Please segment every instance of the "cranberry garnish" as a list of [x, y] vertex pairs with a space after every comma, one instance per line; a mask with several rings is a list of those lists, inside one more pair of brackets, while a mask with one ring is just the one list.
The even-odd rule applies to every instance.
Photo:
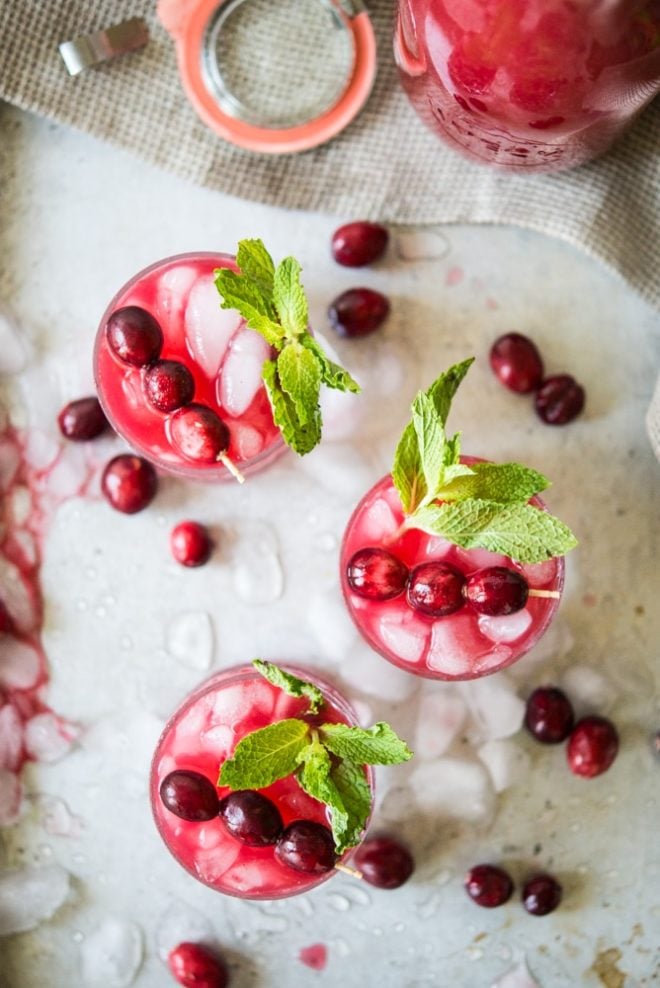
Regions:
[[508, 333], [498, 338], [492, 346], [490, 353], [490, 367], [504, 386], [517, 393], [530, 393], [540, 386], [543, 376], [543, 361], [535, 344], [526, 336], [516, 333]]
[[144, 392], [149, 403], [158, 410], [165, 413], [171, 412], [191, 402], [193, 397], [195, 388], [194, 379], [188, 368], [181, 362], [169, 360], [162, 360], [147, 369], [144, 378]]
[[469, 603], [478, 613], [493, 616], [504, 616], [520, 610], [524, 607], [527, 601], [529, 590], [527, 582], [521, 574], [514, 570], [503, 567], [496, 566], [480, 570], [469, 577], [465, 586], [464, 593]]
[[358, 849], [352, 859], [355, 866], [362, 874], [363, 880], [376, 887], [386, 889], [398, 888], [405, 883], [414, 871], [414, 859], [408, 850], [396, 840], [386, 837], [367, 839]]
[[140, 511], [148, 505], [156, 494], [157, 486], [157, 475], [152, 465], [142, 458], [131, 454], [122, 454], [111, 459], [104, 469], [101, 479], [101, 490], [112, 507], [123, 513], [132, 514]]
[[583, 409], [585, 401], [585, 392], [582, 386], [578, 384], [572, 376], [567, 374], [563, 374], [547, 378], [541, 385], [535, 397], [535, 408], [538, 415], [547, 425], [564, 425], [576, 418]]
[[61, 433], [65, 438], [75, 441], [89, 441], [101, 434], [109, 425], [97, 397], [88, 397], [69, 402], [60, 412], [58, 416], [58, 425]]
[[364, 287], [360, 287], [347, 290], [336, 298], [331, 304], [328, 310], [328, 317], [332, 326], [339, 335], [347, 337], [356, 337], [368, 335], [378, 329], [389, 314], [390, 306], [388, 299], [378, 291]]
[[415, 610], [434, 617], [446, 616], [460, 609], [465, 603], [463, 589], [466, 581], [464, 575], [451, 565], [441, 562], [430, 562], [419, 565], [412, 570], [407, 589], [407, 600]]
[[219, 814], [231, 835], [240, 842], [250, 846], [264, 846], [276, 843], [283, 831], [283, 822], [278, 809], [272, 801], [260, 793], [252, 790], [241, 790], [229, 794], [220, 801]]
[[207, 562], [213, 550], [213, 543], [206, 528], [197, 522], [185, 521], [177, 525], [172, 531], [170, 537], [170, 543], [172, 554], [177, 562], [186, 567], [199, 567]]
[[168, 955], [168, 966], [171, 974], [182, 988], [226, 988], [229, 981], [228, 971], [223, 961], [200, 944], [189, 942], [183, 942], [174, 948]]
[[525, 884], [522, 891], [522, 901], [525, 909], [532, 915], [543, 916], [555, 910], [561, 901], [562, 893], [562, 887], [554, 877], [548, 874], [538, 874], [529, 879]]
[[569, 737], [567, 748], [567, 758], [570, 769], [574, 774], [587, 778], [594, 777], [603, 773], [611, 766], [618, 752], [619, 742], [618, 734], [615, 727], [608, 719], [595, 715], [591, 715], [583, 718], [577, 722]]
[[546, 686], [535, 689], [527, 700], [525, 718], [524, 722], [527, 729], [539, 742], [547, 744], [555, 744], [561, 742], [567, 738], [574, 724], [574, 712], [569, 699], [563, 691], [555, 687]]
[[322, 824], [300, 819], [288, 825], [276, 844], [275, 855], [282, 864], [300, 872], [321, 874], [334, 868], [336, 860], [334, 840], [331, 831]]
[[220, 457], [228, 448], [230, 437], [228, 427], [212, 409], [200, 404], [194, 403], [175, 411], [169, 420], [169, 427], [172, 443], [185, 458], [201, 463], [213, 463], [218, 461]]
[[351, 267], [359, 267], [367, 265], [379, 259], [385, 251], [389, 238], [388, 230], [382, 225], [364, 221], [356, 221], [339, 227], [332, 236], [332, 253], [335, 260], [341, 265]]
[[368, 547], [360, 550], [353, 555], [346, 566], [347, 581], [351, 589], [359, 596], [374, 600], [388, 600], [400, 595], [404, 590], [408, 581], [409, 573], [406, 565], [384, 549]]
[[123, 362], [132, 366], [140, 367], [148, 365], [158, 359], [163, 345], [163, 333], [157, 320], [146, 310], [137, 306], [128, 306], [119, 309], [112, 313], [106, 325], [106, 335], [108, 344], [112, 352]]
[[160, 784], [159, 792], [162, 802], [169, 811], [182, 819], [193, 822], [206, 821], [212, 819], [218, 815], [220, 802], [215, 786], [207, 777], [196, 772], [187, 770], [175, 770], [167, 775]]
[[487, 908], [494, 908], [502, 905], [509, 900], [513, 891], [513, 882], [509, 875], [502, 869], [496, 866], [487, 864], [482, 864], [473, 867], [466, 875], [464, 881], [464, 886], [471, 899], [480, 906]]

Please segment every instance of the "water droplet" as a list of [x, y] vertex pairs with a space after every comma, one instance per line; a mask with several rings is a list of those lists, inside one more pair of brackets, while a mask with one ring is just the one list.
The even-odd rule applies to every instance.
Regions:
[[76, 607], [78, 611], [83, 612], [88, 610], [89, 605], [87, 601], [83, 599], [79, 599], [76, 603]]
[[90, 566], [85, 569], [85, 577], [90, 580], [96, 578], [97, 574], [97, 570], [93, 567]]
[[578, 823], [574, 823], [570, 825], [569, 830], [574, 833], [575, 833], [579, 832], [580, 828], [580, 824]]
[[349, 911], [351, 903], [345, 896], [334, 893], [330, 893], [327, 898], [328, 904], [334, 909], [341, 912]]
[[213, 628], [209, 614], [204, 611], [187, 611], [176, 615], [171, 621], [166, 631], [166, 644], [168, 652], [185, 665], [191, 668], [203, 671], [210, 667], [213, 656]]
[[87, 856], [81, 853], [73, 854], [73, 859], [74, 863], [79, 864], [85, 864], [87, 860]]
[[382, 936], [384, 931], [381, 927], [377, 927], [373, 928], [372, 932], [374, 936], [378, 937]]
[[338, 539], [333, 533], [321, 533], [316, 540], [316, 547], [320, 550], [326, 552], [333, 552], [336, 548], [338, 544]]
[[81, 943], [84, 939], [84, 934], [79, 930], [74, 930], [71, 935], [71, 940], [76, 943]]
[[97, 606], [94, 613], [98, 617], [102, 618], [106, 616], [107, 612], [106, 608], [102, 606]]
[[466, 955], [469, 959], [474, 961], [479, 960], [483, 958], [484, 954], [483, 950], [478, 947], [469, 946], [465, 951]]
[[311, 901], [304, 897], [300, 897], [299, 901], [296, 902], [295, 905], [298, 910], [303, 916], [307, 917], [311, 917], [314, 913], [314, 907]]
[[52, 849], [50, 845], [40, 845], [39, 850], [39, 856], [43, 858], [50, 858], [53, 853]]
[[393, 930], [398, 933], [401, 933], [405, 931], [406, 927], [404, 923], [399, 922], [394, 925]]
[[371, 904], [372, 900], [368, 892], [363, 888], [357, 885], [350, 888], [347, 893], [352, 900], [354, 902], [359, 905], [367, 906]]
[[120, 640], [120, 646], [122, 650], [126, 651], [130, 651], [133, 647], [133, 641], [131, 637], [125, 634]]
[[416, 912], [420, 919], [425, 920], [437, 914], [441, 901], [441, 897], [438, 893], [434, 892], [431, 896], [422, 903], [417, 905]]
[[284, 589], [284, 576], [279, 557], [279, 545], [274, 531], [265, 524], [258, 522], [252, 522], [249, 527], [241, 527], [238, 532], [238, 537], [232, 551], [233, 582], [237, 595], [243, 600], [251, 604], [262, 604], [269, 603], [281, 597]]
[[581, 875], [586, 875], [589, 871], [588, 867], [584, 865], [581, 865], [576, 868], [577, 873]]
[[399, 230], [396, 236], [395, 247], [398, 257], [405, 261], [409, 261], [439, 259], [445, 257], [449, 253], [450, 243], [446, 236], [439, 230], [434, 228], [421, 229], [417, 228]]
[[330, 947], [332, 948], [332, 952], [337, 954], [341, 957], [346, 957], [351, 953], [349, 945], [345, 939], [340, 937], [330, 941]]

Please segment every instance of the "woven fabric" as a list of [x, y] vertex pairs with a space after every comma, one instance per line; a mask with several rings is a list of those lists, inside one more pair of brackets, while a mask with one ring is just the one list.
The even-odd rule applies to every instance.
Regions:
[[[511, 175], [468, 163], [446, 147], [419, 122], [399, 84], [391, 50], [395, 0], [370, 0], [369, 8], [379, 43], [379, 67], [374, 92], [359, 117], [333, 142], [304, 154], [277, 157], [241, 151], [222, 141], [199, 121], [180, 87], [173, 44], [155, 16], [155, 0], [0, 0], [0, 97], [24, 109], [76, 127], [139, 154], [149, 161], [202, 184], [239, 197], [287, 207], [408, 224], [460, 222], [515, 224], [556, 236], [580, 247], [618, 272], [651, 303], [660, 307], [660, 265], [657, 261], [660, 223], [660, 100], [651, 105], [614, 149], [598, 161], [572, 171], [546, 176]], [[146, 18], [152, 39], [146, 48], [71, 79], [57, 50], [60, 42], [110, 26], [136, 14]], [[272, 78], [281, 77], [283, 64], [292, 57], [290, 37], [273, 37], [266, 56], [272, 60]], [[648, 418], [660, 452], [660, 390]]]

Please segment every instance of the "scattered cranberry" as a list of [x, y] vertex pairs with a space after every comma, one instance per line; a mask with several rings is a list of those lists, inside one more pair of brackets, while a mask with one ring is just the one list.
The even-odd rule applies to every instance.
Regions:
[[587, 778], [594, 777], [603, 773], [612, 765], [618, 752], [619, 742], [618, 734], [615, 727], [608, 719], [595, 715], [591, 715], [583, 718], [577, 722], [569, 737], [567, 748], [567, 758], [570, 769], [574, 774]]
[[339, 264], [349, 267], [360, 267], [365, 266], [379, 259], [385, 252], [389, 238], [388, 230], [382, 225], [364, 221], [357, 221], [342, 226], [335, 231], [332, 238], [332, 253], [334, 258]]
[[570, 733], [574, 723], [574, 712], [569, 699], [563, 691], [554, 687], [546, 686], [535, 689], [527, 700], [525, 718], [524, 722], [527, 729], [539, 742], [546, 744], [554, 744], [564, 741]]
[[482, 864], [473, 867], [466, 875], [464, 881], [464, 886], [471, 899], [480, 906], [487, 908], [494, 908], [502, 905], [508, 901], [513, 891], [513, 882], [509, 875], [502, 869], [494, 865]]
[[451, 565], [440, 562], [430, 562], [419, 565], [411, 572], [407, 590], [407, 600], [415, 610], [434, 617], [446, 616], [460, 609], [465, 603], [463, 591], [466, 580], [462, 573]]
[[213, 548], [213, 543], [206, 528], [202, 525], [193, 521], [183, 521], [172, 530], [170, 537], [170, 544], [173, 558], [182, 565], [188, 567], [198, 567], [204, 565], [210, 558]]
[[171, 951], [168, 957], [168, 966], [173, 978], [184, 988], [226, 988], [229, 981], [228, 971], [223, 961], [200, 944], [188, 942], [180, 944]]
[[516, 333], [509, 333], [498, 338], [492, 346], [490, 353], [490, 364], [493, 371], [504, 386], [517, 393], [530, 393], [539, 387], [543, 378], [543, 361], [535, 344], [526, 336]]
[[219, 814], [231, 835], [241, 843], [251, 846], [263, 846], [275, 844], [282, 834], [283, 824], [279, 811], [273, 802], [261, 793], [251, 790], [241, 790], [229, 794], [220, 801]]
[[516, 571], [505, 567], [496, 566], [480, 570], [469, 577], [465, 586], [465, 596], [470, 604], [478, 613], [493, 616], [504, 616], [520, 610], [525, 606], [528, 596], [528, 584], [522, 575]]
[[390, 305], [388, 299], [379, 292], [369, 288], [360, 287], [347, 290], [333, 300], [328, 310], [328, 317], [331, 324], [338, 334], [345, 337], [358, 337], [367, 335], [378, 329], [389, 315]]
[[14, 622], [3, 600], [0, 598], [0, 634], [5, 633], [11, 633], [14, 629]]
[[275, 855], [281, 863], [297, 871], [308, 873], [320, 874], [333, 869], [336, 861], [335, 846], [331, 831], [322, 824], [304, 820], [299, 820], [288, 825], [276, 844]]
[[127, 514], [139, 512], [148, 505], [156, 494], [157, 486], [157, 475], [152, 465], [142, 458], [131, 454], [122, 454], [113, 458], [105, 467], [101, 479], [101, 491], [114, 509]]
[[190, 460], [200, 463], [215, 463], [228, 448], [230, 437], [228, 427], [212, 409], [201, 404], [193, 403], [174, 412], [169, 421], [170, 438], [173, 444], [183, 456]]
[[60, 412], [58, 416], [58, 425], [61, 433], [65, 438], [75, 441], [88, 441], [95, 438], [108, 428], [108, 423], [97, 397], [87, 397], [69, 402]]
[[408, 581], [409, 573], [406, 565], [384, 549], [368, 547], [360, 550], [353, 555], [347, 565], [347, 581], [351, 589], [359, 596], [374, 600], [388, 600], [400, 595], [404, 590]]
[[159, 358], [163, 343], [163, 333], [157, 320], [146, 310], [137, 306], [127, 306], [112, 313], [106, 325], [106, 335], [108, 344], [112, 352], [123, 362], [136, 367], [146, 366]]
[[583, 409], [585, 401], [585, 392], [582, 386], [578, 384], [572, 376], [567, 374], [562, 374], [547, 378], [541, 385], [535, 397], [535, 408], [538, 415], [547, 425], [564, 425], [576, 418]]
[[414, 871], [414, 859], [408, 850], [396, 840], [386, 837], [366, 839], [355, 853], [351, 861], [361, 873], [364, 880], [375, 887], [386, 889], [398, 888], [405, 883]]
[[167, 360], [162, 360], [147, 369], [144, 379], [144, 391], [147, 399], [151, 405], [161, 412], [168, 413], [190, 403], [193, 397], [195, 388], [194, 379], [188, 368], [182, 362]]
[[529, 879], [525, 884], [522, 891], [522, 900], [524, 907], [530, 914], [538, 916], [546, 915], [556, 909], [562, 899], [562, 888], [558, 881], [552, 876], [547, 874], [538, 874]]
[[212, 819], [218, 815], [219, 807], [219, 799], [216, 788], [207, 777], [196, 772], [188, 770], [175, 770], [167, 775], [161, 782], [159, 790], [161, 800], [167, 809], [178, 817], [191, 822], [198, 822]]

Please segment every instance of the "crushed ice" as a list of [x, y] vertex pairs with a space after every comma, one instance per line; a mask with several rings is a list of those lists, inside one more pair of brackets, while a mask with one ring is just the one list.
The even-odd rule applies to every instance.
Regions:
[[168, 652], [188, 667], [202, 671], [208, 669], [212, 663], [214, 645], [213, 628], [210, 616], [207, 612], [201, 610], [181, 612], [173, 617], [166, 629], [165, 644]]
[[0, 936], [33, 930], [42, 922], [52, 917], [65, 901], [69, 893], [70, 883], [69, 873], [57, 864], [44, 867], [30, 867], [8, 870], [0, 874]]
[[126, 988], [133, 983], [142, 962], [143, 952], [142, 934], [140, 929], [135, 923], [109, 916], [87, 935], [80, 947], [81, 970], [84, 984], [90, 988]]
[[248, 603], [263, 604], [272, 602], [282, 595], [284, 587], [284, 576], [279, 556], [279, 545], [275, 532], [263, 522], [253, 521], [238, 528], [238, 535], [232, 555], [233, 584], [238, 596]]

